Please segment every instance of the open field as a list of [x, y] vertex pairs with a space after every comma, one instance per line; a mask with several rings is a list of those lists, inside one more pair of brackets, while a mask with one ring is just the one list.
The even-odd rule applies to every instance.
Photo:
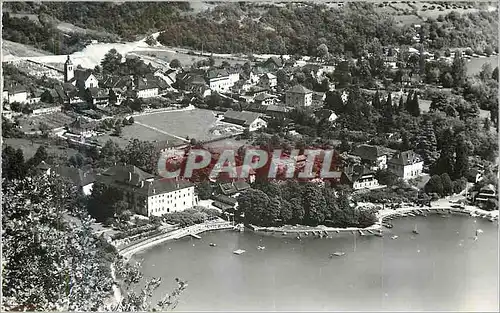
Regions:
[[185, 138], [187, 137], [199, 140], [208, 140], [234, 133], [238, 127], [226, 124], [218, 123], [216, 118], [213, 112], [209, 110], [195, 109], [190, 111], [178, 112], [168, 112], [148, 115], [135, 117], [135, 121], [174, 135], [180, 137]]
[[20, 125], [23, 131], [33, 131], [38, 130], [38, 128], [41, 123], [45, 123], [49, 128], [49, 129], [53, 129], [63, 127], [71, 123], [75, 120], [74, 118], [61, 112], [57, 112], [53, 113], [36, 116], [31, 116], [27, 118], [20, 118]]
[[182, 141], [178, 139], [173, 137], [153, 130], [143, 126], [135, 123], [135, 124], [126, 126], [122, 128], [122, 135], [119, 137], [107, 135], [101, 135], [95, 138], [102, 146], [110, 139], [115, 142], [121, 147], [124, 148], [128, 144], [129, 140], [133, 139], [137, 139], [145, 141], [160, 142], [168, 141], [168, 144], [175, 145], [182, 143]]
[[33, 47], [32, 46], [6, 40], [2, 40], [2, 53], [4, 57], [10, 55], [20, 57], [27, 57], [32, 56], [36, 57], [41, 56], [51, 55], [51, 53], [46, 51], [41, 50]]
[[494, 69], [499, 63], [499, 56], [497, 55], [495, 56], [486, 57], [478, 58], [474, 58], [467, 62], [467, 74], [469, 75], [473, 75], [478, 74], [481, 70], [482, 66], [487, 63], [491, 64], [492, 68]]
[[[30, 139], [18, 138], [3, 138], [3, 145], [9, 145], [16, 149], [20, 148], [23, 151], [25, 160], [29, 159], [34, 156], [38, 147], [42, 145], [36, 138], [33, 143]], [[67, 158], [78, 153], [78, 151], [72, 148], [56, 146], [57, 145], [47, 144], [46, 147], [48, 155], [56, 155], [61, 156]]]

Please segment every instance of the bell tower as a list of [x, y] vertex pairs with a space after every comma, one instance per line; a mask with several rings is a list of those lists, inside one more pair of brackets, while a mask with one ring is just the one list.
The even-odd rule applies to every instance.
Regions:
[[70, 56], [68, 55], [67, 59], [64, 65], [64, 81], [65, 83], [68, 82], [74, 78], [74, 66], [71, 60], [70, 61]]

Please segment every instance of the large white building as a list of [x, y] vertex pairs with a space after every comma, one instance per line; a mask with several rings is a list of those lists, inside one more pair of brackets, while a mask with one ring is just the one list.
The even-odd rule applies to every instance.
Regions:
[[168, 179], [161, 178], [145, 172], [135, 166], [129, 165], [118, 165], [109, 169], [98, 177], [98, 181], [114, 187], [123, 191], [124, 200], [129, 204], [130, 209], [141, 215], [148, 216], [160, 216], [169, 213], [183, 210], [194, 207], [198, 204], [198, 198], [195, 192], [195, 186], [190, 182], [182, 180]]
[[304, 107], [311, 106], [313, 93], [312, 91], [300, 85], [295, 85], [295, 86], [286, 91], [286, 106], [291, 107]]
[[221, 93], [229, 92], [231, 87], [239, 80], [239, 73], [235, 72], [229, 72], [225, 69], [211, 69], [206, 74], [206, 78], [209, 86], [211, 90]]
[[64, 65], [64, 83], [70, 83], [75, 86], [80, 90], [85, 90], [89, 88], [98, 88], [98, 81], [96, 77], [92, 74], [91, 70], [87, 69], [75, 68], [69, 56], [68, 56], [66, 61]]
[[422, 174], [423, 168], [424, 163], [422, 158], [410, 150], [409, 151], [405, 151], [395, 155], [395, 156], [387, 161], [387, 168], [399, 177], [405, 179], [410, 179], [415, 178]]

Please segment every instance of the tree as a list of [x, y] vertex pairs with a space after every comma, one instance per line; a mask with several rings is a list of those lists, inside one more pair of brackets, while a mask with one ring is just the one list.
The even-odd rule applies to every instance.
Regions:
[[454, 177], [455, 179], [459, 179], [463, 177], [466, 177], [466, 175], [469, 169], [468, 154], [468, 149], [464, 141], [465, 141], [465, 137], [462, 135], [457, 137], [455, 152], [456, 156], [455, 164], [454, 169], [455, 173]]
[[321, 44], [317, 47], [317, 56], [321, 58], [323, 58], [327, 56], [329, 52], [328, 48], [325, 43]]
[[176, 68], [180, 68], [182, 67], [181, 62], [177, 59], [173, 59], [170, 63], [169, 65], [170, 67], [175, 69]]
[[434, 172], [437, 174], [442, 174], [446, 173], [451, 175], [455, 172], [453, 171], [454, 165], [454, 144], [453, 139], [454, 135], [452, 129], [448, 128], [444, 132], [442, 136], [443, 139], [441, 145], [441, 150], [439, 158], [436, 164]]
[[26, 173], [26, 164], [25, 164], [23, 151], [20, 148], [16, 150], [12, 146], [8, 145], [2, 150], [2, 177], [8, 180], [21, 179], [25, 177]]
[[444, 192], [444, 189], [441, 177], [437, 175], [433, 175], [429, 180], [424, 187], [425, 192], [429, 194], [432, 193], [436, 193], [440, 196], [442, 196]]
[[113, 135], [118, 137], [121, 136], [122, 132], [122, 126], [118, 124], [115, 127]]
[[146, 141], [141, 141], [137, 139], [134, 139], [129, 141], [129, 142], [122, 153], [121, 157], [121, 161], [135, 166], [149, 173], [156, 174], [158, 166], [158, 161], [160, 156], [160, 152], [153, 143]]
[[372, 101], [372, 105], [376, 110], [380, 110], [382, 106], [381, 107], [380, 96], [378, 89], [377, 91], [374, 95]]
[[341, 114], [343, 112], [344, 108], [344, 104], [341, 97], [340, 93], [337, 91], [326, 92], [325, 105], [325, 109], [328, 109], [333, 111], [337, 114]]
[[499, 78], [499, 70], [498, 66], [496, 67], [495, 68], [492, 73], [492, 79], [498, 82]]
[[416, 92], [413, 94], [413, 98], [409, 102], [408, 107], [408, 111], [412, 116], [416, 117], [420, 116], [420, 109], [419, 104], [418, 95]]
[[241, 193], [238, 197], [238, 202], [239, 208], [244, 215], [246, 222], [260, 226], [266, 226], [273, 225], [275, 221], [279, 216], [280, 212], [275, 207], [270, 205], [271, 201], [267, 194], [260, 190], [253, 189], [249, 189]]
[[463, 85], [467, 76], [467, 73], [466, 62], [459, 52], [456, 52], [455, 55], [453, 62], [451, 66], [451, 73], [453, 80], [453, 85], [457, 87], [459, 87]]
[[479, 74], [480, 79], [484, 81], [490, 80], [492, 78], [493, 70], [491, 64], [487, 63], [484, 63], [481, 68], [481, 70]]
[[146, 44], [148, 44], [150, 46], [155, 46], [157, 44], [157, 40], [151, 35], [147, 36], [145, 40]]
[[35, 154], [28, 162], [30, 167], [34, 167], [39, 165], [42, 161], [47, 161], [48, 159], [48, 155], [47, 150], [45, 145], [40, 145], [35, 153]]
[[454, 79], [451, 73], [447, 72], [443, 74], [441, 78], [441, 82], [443, 86], [443, 87], [448, 88], [452, 87], [454, 83]]
[[491, 127], [491, 123], [490, 118], [485, 118], [484, 120], [483, 129], [486, 131], [490, 131]]
[[448, 196], [446, 195], [451, 195], [453, 192], [453, 184], [451, 179], [447, 172], [440, 175], [441, 179], [441, 180], [443, 188], [443, 195]]
[[103, 73], [110, 74], [112, 74], [116, 72], [119, 68], [121, 64], [122, 59], [122, 55], [118, 53], [116, 49], [112, 48], [108, 53], [106, 53], [102, 61], [101, 62], [101, 66], [103, 70]]
[[213, 190], [211, 185], [209, 181], [203, 181], [201, 182], [196, 185], [197, 189], [198, 195], [201, 200], [209, 200], [212, 195]]
[[420, 129], [420, 133], [417, 136], [417, 143], [418, 141], [416, 152], [422, 156], [424, 160], [424, 164], [432, 168], [432, 167], [437, 160], [439, 156], [437, 149], [437, 142], [436, 137], [432, 123], [429, 119], [425, 119], [422, 124], [423, 124]]
[[[63, 180], [55, 176], [39, 175], [27, 180], [3, 181], [4, 202], [2, 209], [2, 248], [3, 268], [2, 276], [3, 310], [78, 311], [92, 311], [99, 310], [110, 293], [113, 282], [111, 277], [105, 250], [100, 247], [107, 244], [93, 235], [92, 222], [80, 207], [75, 197], [78, 193], [75, 187], [65, 184]], [[69, 214], [78, 214], [78, 221], [69, 220], [64, 217]]]
[[307, 224], [312, 225], [317, 225], [323, 223], [327, 215], [327, 208], [325, 199], [319, 187], [312, 184], [308, 184], [305, 189], [303, 199], [303, 205], [306, 215]]
[[81, 168], [83, 166], [84, 162], [84, 158], [82, 154], [78, 153], [76, 154], [71, 156], [68, 160], [69, 164], [77, 168]]
[[128, 122], [130, 125], [134, 124], [135, 121], [132, 115], [128, 120]]

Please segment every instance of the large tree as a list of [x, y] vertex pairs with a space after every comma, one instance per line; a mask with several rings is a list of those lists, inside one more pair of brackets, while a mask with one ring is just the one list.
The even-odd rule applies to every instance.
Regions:
[[112, 74], [116, 72], [120, 67], [122, 60], [122, 56], [121, 54], [117, 52], [117, 50], [113, 48], [106, 53], [102, 61], [101, 60], [101, 65], [104, 73], [107, 74]]
[[430, 167], [434, 165], [437, 160], [439, 156], [437, 149], [437, 142], [435, 132], [432, 123], [429, 119], [425, 119], [422, 124], [417, 137], [417, 147], [416, 151], [422, 156], [424, 160], [424, 164]]

